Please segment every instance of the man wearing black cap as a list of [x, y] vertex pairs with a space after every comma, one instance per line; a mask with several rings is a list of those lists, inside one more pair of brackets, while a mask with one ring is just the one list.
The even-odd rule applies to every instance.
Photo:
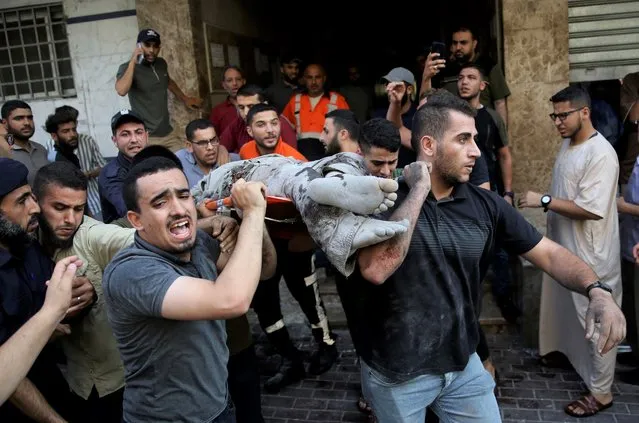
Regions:
[[126, 215], [127, 210], [122, 197], [122, 184], [127, 172], [132, 166], [131, 162], [135, 155], [147, 146], [149, 137], [144, 121], [138, 114], [128, 109], [123, 109], [114, 115], [111, 120], [111, 124], [113, 135], [112, 139], [119, 152], [116, 158], [107, 164], [100, 173], [98, 181], [100, 198], [104, 223], [109, 223]]
[[[40, 209], [28, 183], [27, 176], [29, 172], [26, 166], [15, 160], [0, 157], [0, 282], [0, 345], [5, 342], [42, 307], [46, 293], [46, 281], [52, 276], [53, 264], [33, 238], [38, 226], [37, 216]], [[0, 421], [16, 423], [38, 421], [63, 422], [70, 418], [69, 411], [69, 388], [57, 366], [50, 346], [46, 346], [40, 354], [29, 372], [7, 402], [0, 407]]]
[[299, 72], [299, 66], [301, 60], [291, 55], [282, 57], [280, 70], [281, 72], [281, 79], [267, 88], [266, 95], [269, 102], [277, 108], [278, 114], [281, 114], [288, 103], [292, 95], [297, 93], [300, 90], [297, 83]]
[[199, 98], [186, 96], [169, 75], [167, 62], [162, 58], [158, 56], [161, 45], [159, 33], [152, 29], [144, 29], [138, 34], [137, 45], [130, 60], [119, 67], [116, 78], [115, 88], [120, 97], [128, 94], [131, 107], [143, 120], [149, 132], [149, 143], [163, 145], [175, 152], [184, 146], [180, 133], [171, 126], [168, 108], [168, 89], [187, 106], [192, 109], [198, 109], [203, 101]]

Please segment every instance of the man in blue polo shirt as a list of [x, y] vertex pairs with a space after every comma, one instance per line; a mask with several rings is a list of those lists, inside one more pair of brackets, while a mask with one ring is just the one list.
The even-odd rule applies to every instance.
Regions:
[[111, 120], [111, 124], [113, 135], [112, 139], [118, 151], [117, 157], [102, 168], [98, 180], [103, 222], [109, 223], [126, 215], [127, 210], [122, 195], [122, 186], [124, 178], [131, 167], [133, 158], [137, 153], [148, 145], [148, 133], [143, 120], [138, 114], [128, 109], [123, 109], [114, 115]]
[[407, 232], [382, 243], [360, 250], [358, 257], [359, 271], [350, 279], [358, 295], [348, 303], [346, 312], [356, 350], [362, 361], [361, 375], [363, 392], [380, 423], [423, 422], [428, 406], [445, 421], [461, 423], [495, 423], [502, 421], [494, 394], [494, 381], [485, 370], [475, 351], [478, 343], [481, 284], [491, 259], [496, 239], [500, 239], [505, 248], [524, 257], [569, 288], [590, 298], [586, 337], [596, 343], [599, 354], [605, 354], [625, 337], [625, 319], [609, 293], [597, 285], [597, 276], [585, 263], [564, 248], [542, 236], [511, 206], [498, 195], [467, 183], [480, 152], [474, 140], [476, 133], [473, 108], [451, 93], [434, 94], [415, 115], [412, 142], [419, 159], [406, 167], [403, 174], [406, 184], [400, 187], [395, 208], [385, 214], [392, 221], [408, 219], [410, 224]]

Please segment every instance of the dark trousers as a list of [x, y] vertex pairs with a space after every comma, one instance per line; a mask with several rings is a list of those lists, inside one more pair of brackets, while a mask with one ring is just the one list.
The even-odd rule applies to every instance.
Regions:
[[122, 421], [122, 413], [124, 388], [107, 395], [100, 397], [94, 385], [89, 397], [86, 400], [75, 394], [73, 403], [77, 416], [82, 416], [81, 421], [89, 423], [118, 423]]
[[636, 264], [625, 259], [622, 259], [622, 287], [623, 291], [622, 304], [622, 310], [626, 319], [627, 329], [627, 343], [631, 346], [634, 357], [639, 359], [639, 270]]
[[256, 357], [253, 345], [229, 357], [228, 366], [228, 385], [231, 398], [235, 406], [236, 414], [236, 419], [238, 423], [264, 423], [261, 408], [260, 382], [257, 357]]
[[[277, 254], [277, 269], [275, 274], [272, 278], [260, 282], [253, 298], [252, 306], [257, 315], [260, 325], [270, 339], [283, 355], [288, 347], [279, 345], [275, 338], [289, 339], [287, 335], [283, 336], [282, 332], [287, 332], [283, 322], [280, 300], [279, 282], [283, 276], [289, 290], [300, 306], [306, 317], [311, 324], [314, 337], [319, 342], [326, 337], [332, 337], [329, 329], [324, 306], [319, 294], [315, 273], [312, 250], [303, 252], [288, 252], [288, 241], [275, 239], [274, 242]], [[275, 335], [278, 331], [281, 334]]]
[[491, 285], [492, 292], [495, 298], [498, 299], [513, 298], [513, 285], [510, 267], [510, 257], [507, 251], [498, 244], [495, 246], [492, 263], [491, 262], [494, 275]]

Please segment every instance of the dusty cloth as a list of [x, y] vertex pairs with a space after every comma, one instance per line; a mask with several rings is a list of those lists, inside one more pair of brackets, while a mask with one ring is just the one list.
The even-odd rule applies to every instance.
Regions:
[[[604, 137], [599, 134], [580, 145], [571, 147], [568, 140], [564, 141], [554, 166], [550, 196], [574, 201], [576, 205], [602, 218], [598, 220], [573, 220], [552, 211], [548, 212], [547, 234], [549, 238], [563, 246], [585, 261], [595, 272], [601, 281], [612, 287], [614, 301], [620, 305], [622, 297], [619, 232], [616, 199], [616, 191], [619, 168], [615, 151]], [[591, 392], [600, 394], [611, 393], [617, 349], [612, 350], [602, 357], [596, 352], [596, 343], [585, 339], [585, 317], [589, 302], [587, 297], [568, 290], [545, 274], [543, 279], [540, 315], [540, 352], [542, 356], [553, 351], [559, 351], [566, 355]]]
[[[326, 254], [328, 258], [341, 274], [348, 276], [354, 271], [355, 261], [353, 242], [357, 233], [368, 220], [375, 220], [365, 216], [361, 216], [339, 208], [319, 204], [309, 198], [307, 191], [308, 184], [311, 180], [322, 177], [343, 174], [365, 176], [367, 172], [362, 157], [351, 153], [342, 153], [316, 161], [303, 163], [291, 158], [276, 155], [267, 155], [254, 159], [229, 163], [212, 172], [193, 187], [192, 192], [197, 204], [206, 199], [217, 199], [229, 196], [232, 184], [236, 179], [243, 178], [248, 181], [261, 181], [266, 184], [269, 195], [283, 196], [293, 200], [312, 238]], [[375, 221], [382, 225], [389, 222]]]

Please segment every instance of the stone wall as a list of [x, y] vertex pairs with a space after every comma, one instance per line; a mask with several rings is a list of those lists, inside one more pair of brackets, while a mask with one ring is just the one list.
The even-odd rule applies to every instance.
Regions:
[[[509, 121], [509, 134], [513, 159], [513, 181], [514, 189], [518, 194], [530, 190], [544, 192], [549, 189], [554, 160], [560, 145], [560, 138], [548, 114], [553, 111], [549, 99], [555, 93], [569, 84], [568, 38], [568, 0], [502, 0], [503, 8], [503, 31], [505, 75], [512, 94], [508, 99]], [[523, 214], [540, 229], [545, 228], [545, 214], [539, 209], [525, 209]]]

